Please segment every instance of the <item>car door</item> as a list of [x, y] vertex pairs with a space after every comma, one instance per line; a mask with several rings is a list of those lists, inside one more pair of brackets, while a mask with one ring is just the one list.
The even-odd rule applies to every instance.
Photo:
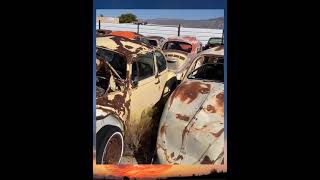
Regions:
[[156, 69], [155, 64], [154, 57], [153, 53], [149, 53], [138, 56], [136, 61], [132, 63], [132, 70], [131, 77], [134, 85], [131, 90], [130, 113], [130, 121], [140, 121], [142, 113], [146, 113], [157, 103], [158, 99], [158, 94], [161, 93], [158, 87], [159, 79], [155, 77], [156, 75]]
[[[157, 84], [158, 88], [159, 91], [163, 92], [164, 89], [167, 81], [167, 74], [168, 70], [167, 68], [166, 59], [164, 55], [161, 51], [157, 50], [156, 50], [154, 54], [155, 58], [157, 73], [157, 78], [159, 79], [159, 83]], [[161, 98], [162, 92], [161, 94], [157, 94], [159, 100]]]

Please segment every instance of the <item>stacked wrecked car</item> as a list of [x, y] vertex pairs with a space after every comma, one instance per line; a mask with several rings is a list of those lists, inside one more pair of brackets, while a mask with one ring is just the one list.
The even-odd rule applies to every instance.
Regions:
[[101, 31], [96, 40], [96, 146], [97, 153], [96, 162], [100, 164], [119, 164], [126, 150], [133, 146], [138, 146], [144, 136], [143, 132], [147, 132], [150, 122], [155, 120], [147, 115], [159, 101], [166, 100], [160, 119], [154, 151], [154, 157], [151, 163], [172, 164], [224, 164], [224, 158], [224, 45], [218, 45], [202, 52], [202, 43], [194, 37], [188, 36], [167, 38], [151, 36], [147, 37], [131, 32], [113, 32]]

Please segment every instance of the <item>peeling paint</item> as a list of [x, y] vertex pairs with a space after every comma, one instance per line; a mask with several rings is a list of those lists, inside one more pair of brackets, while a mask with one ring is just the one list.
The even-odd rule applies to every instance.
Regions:
[[[146, 100], [143, 98], [137, 98], [142, 97], [146, 94], [134, 93], [138, 90], [144, 90], [145, 86], [139, 86], [133, 88], [131, 79], [132, 67], [132, 63], [136, 61], [136, 57], [147, 53], [154, 52], [156, 49], [145, 44], [136, 39], [129, 39], [125, 37], [110, 35], [106, 35], [108, 36], [96, 38], [96, 42], [97, 48], [101, 48], [119, 54], [126, 59], [126, 76], [121, 78], [116, 70], [108, 62], [96, 58], [96, 71], [100, 70], [105, 73], [99, 74], [103, 80], [108, 80], [108, 88], [102, 88], [106, 91], [96, 98], [96, 121], [98, 122], [107, 116], [110, 115], [114, 116], [117, 120], [121, 121], [124, 131], [124, 142], [127, 143], [130, 138], [129, 133], [134, 137], [135, 128], [141, 125], [142, 118], [141, 111], [146, 111], [147, 115], [149, 113], [148, 109], [156, 104], [161, 97], [166, 83], [169, 79], [173, 77], [172, 73], [168, 71], [161, 73], [161, 82], [159, 77], [151, 76], [150, 80], [158, 79], [155, 81], [150, 81], [153, 87], [156, 85], [157, 92], [150, 88], [150, 92], [144, 91], [145, 93], [153, 96], [152, 100], [146, 102], [143, 107], [137, 110], [135, 103], [139, 103]], [[167, 150], [165, 148], [164, 150], [169, 161], [171, 162], [170, 155], [174, 156], [174, 154], [167, 154]], [[164, 124], [161, 131], [165, 135], [166, 128], [166, 124]], [[97, 80], [98, 83], [102, 82], [103, 86], [105, 83]], [[113, 83], [113, 87], [109, 85]], [[132, 99], [136, 99], [133, 103]], [[139, 141], [134, 143], [139, 144]], [[141, 134], [136, 136], [140, 137]]]
[[[157, 150], [160, 163], [169, 164], [223, 164], [223, 159], [224, 143], [224, 87], [223, 83], [213, 82], [205, 82], [201, 80], [190, 80], [188, 79], [181, 83], [169, 98], [166, 105], [160, 122], [160, 126], [158, 138], [158, 143], [161, 143], [163, 150]], [[174, 133], [181, 138], [173, 137]], [[172, 155], [168, 161], [168, 154]]]

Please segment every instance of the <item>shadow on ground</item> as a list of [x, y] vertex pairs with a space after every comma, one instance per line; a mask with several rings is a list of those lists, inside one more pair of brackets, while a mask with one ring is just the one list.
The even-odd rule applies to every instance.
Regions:
[[140, 164], [151, 164], [152, 162], [152, 158], [156, 158], [156, 143], [159, 124], [163, 110], [164, 106], [170, 95], [164, 96], [166, 97], [161, 98], [159, 102], [153, 107], [154, 111], [152, 117], [152, 121], [153, 121], [148, 130], [142, 135], [143, 139], [141, 139], [140, 144], [140, 146], [137, 151], [134, 152], [134, 155], [139, 165]]

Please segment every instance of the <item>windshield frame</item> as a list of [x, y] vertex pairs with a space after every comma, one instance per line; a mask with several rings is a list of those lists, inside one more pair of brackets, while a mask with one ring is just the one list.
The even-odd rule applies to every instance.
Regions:
[[98, 59], [102, 61], [104, 61], [104, 63], [106, 63], [114, 74], [116, 75], [119, 80], [124, 81], [127, 77], [127, 73], [128, 69], [127, 68], [128, 60], [126, 56], [124, 54], [117, 51], [112, 50], [108, 48], [101, 46], [96, 46], [96, 53], [97, 53], [98, 49], [101, 49], [109, 51], [113, 53], [119, 54], [119, 55], [123, 57], [126, 64], [126, 73], [124, 77], [126, 78], [124, 79], [119, 75], [114, 67], [108, 62], [102, 59], [99, 59], [96, 55], [96, 59]]
[[222, 63], [206, 63], [208, 64], [204, 64], [197, 68], [193, 70], [187, 75], [187, 79], [192, 80], [198, 80], [209, 81], [213, 82], [224, 83], [224, 77], [226, 76], [223, 76], [223, 80], [222, 81], [220, 80], [213, 79], [215, 80], [208, 79], [194, 78], [190, 78], [190, 77], [193, 73], [201, 68], [204, 68], [204, 66], [208, 66], [216, 64], [219, 64], [224, 66], [224, 64]]

